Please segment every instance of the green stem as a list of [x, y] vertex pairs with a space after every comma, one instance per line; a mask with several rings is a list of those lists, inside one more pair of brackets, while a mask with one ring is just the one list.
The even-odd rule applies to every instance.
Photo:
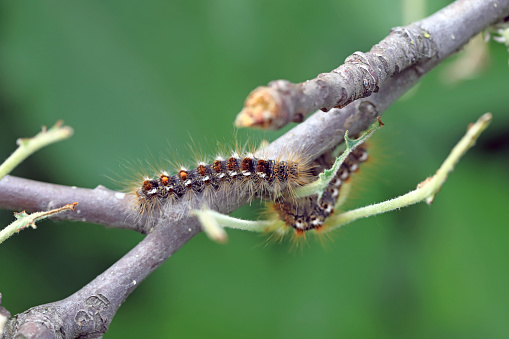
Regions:
[[18, 148], [13, 154], [0, 165], [0, 180], [19, 164], [34, 152], [50, 144], [70, 137], [73, 133], [72, 128], [67, 126], [61, 126], [63, 122], [59, 121], [51, 128], [47, 131], [45, 128], [34, 137], [32, 138], [21, 138], [17, 140]]
[[0, 244], [10, 237], [14, 234], [30, 226], [35, 229], [35, 222], [44, 219], [48, 217], [62, 212], [68, 210], [74, 210], [74, 207], [79, 203], [75, 202], [75, 203], [68, 204], [59, 208], [48, 211], [40, 212], [36, 212], [31, 214], [27, 214], [26, 212], [15, 213], [14, 216], [18, 219], [0, 231]]
[[470, 148], [474, 145], [477, 138], [487, 127], [491, 121], [492, 117], [492, 113], [486, 113], [478, 119], [478, 121], [470, 127], [465, 135], [453, 149], [442, 165], [433, 177], [427, 179], [418, 185], [417, 189], [399, 197], [379, 203], [342, 213], [333, 218], [333, 226], [327, 230], [335, 229], [358, 219], [367, 217], [383, 213], [411, 205], [425, 200], [429, 204], [431, 203], [457, 162], [466, 152]]

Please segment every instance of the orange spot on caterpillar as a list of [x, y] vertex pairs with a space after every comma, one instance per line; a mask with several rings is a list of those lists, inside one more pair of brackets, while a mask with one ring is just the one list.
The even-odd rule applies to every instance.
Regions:
[[164, 186], [167, 186], [169, 182], [169, 177], [163, 174], [160, 178], [162, 183], [163, 183]]
[[186, 181], [188, 176], [188, 175], [187, 171], [183, 170], [180, 170], [179, 173], [179, 175], [182, 181]]
[[142, 189], [145, 193], [146, 192], [150, 191], [152, 188], [152, 184], [150, 180], [146, 180], [143, 182]]
[[265, 173], [265, 170], [267, 166], [267, 161], [262, 159], [260, 159], [259, 161], [258, 159], [257, 168], [257, 172], [261, 172]]
[[241, 165], [241, 170], [244, 171], [249, 171], [252, 159], [247, 157], [245, 158], [243, 158]]
[[219, 160], [215, 160], [213, 164], [213, 168], [216, 173], [220, 173], [221, 171], [221, 161]]
[[198, 173], [202, 176], [205, 176], [206, 174], [206, 167], [202, 165], [199, 165], [197, 169]]
[[228, 159], [227, 166], [228, 171], [235, 171], [235, 170], [237, 166], [236, 158], [232, 157]]
[[306, 230], [299, 229], [295, 229], [295, 235], [298, 237], [303, 236], [305, 231]]

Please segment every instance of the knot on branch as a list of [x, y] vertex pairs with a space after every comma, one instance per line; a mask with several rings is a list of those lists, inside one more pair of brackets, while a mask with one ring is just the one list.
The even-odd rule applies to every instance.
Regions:
[[29, 338], [52, 338], [59, 337], [56, 335], [60, 334], [60, 337], [65, 337], [64, 332], [64, 321], [61, 316], [62, 310], [58, 307], [43, 305], [32, 308], [21, 314], [17, 315], [17, 318], [11, 327], [12, 332], [17, 336]]
[[105, 333], [111, 320], [113, 311], [109, 301], [103, 294], [96, 294], [98, 295], [93, 295], [87, 298], [83, 304], [83, 308], [77, 311], [73, 321], [78, 327], [79, 333], [95, 333], [100, 334]]

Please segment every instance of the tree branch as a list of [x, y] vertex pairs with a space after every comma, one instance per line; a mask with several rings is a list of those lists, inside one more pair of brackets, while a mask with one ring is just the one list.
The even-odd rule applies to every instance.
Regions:
[[357, 52], [347, 57], [344, 64], [328, 73], [321, 73], [314, 79], [297, 84], [284, 80], [271, 81], [268, 85], [256, 88], [246, 99], [244, 107], [237, 117], [236, 122], [237, 127], [255, 127], [267, 129], [278, 129], [291, 122], [300, 122], [309, 114], [319, 109], [323, 111], [344, 107], [355, 100], [368, 97], [380, 90], [390, 78], [411, 67], [419, 67], [426, 71], [433, 67], [442, 60], [458, 50], [483, 29], [498, 22], [508, 15], [508, 1], [469, 0], [456, 2], [427, 18], [404, 27], [394, 28], [389, 35], [367, 53]]
[[[6, 331], [7, 336], [23, 334], [30, 338], [39, 337], [45, 333], [59, 338], [96, 337], [105, 332], [118, 308], [137, 285], [200, 230], [197, 218], [188, 216], [177, 221], [180, 209], [190, 209], [188, 204], [183, 203], [153, 219], [151, 225], [145, 225], [146, 220], [137, 220], [123, 208], [125, 199], [119, 193], [100, 187], [93, 190], [48, 184], [7, 176], [0, 183], [0, 207], [12, 209], [45, 210], [72, 202], [79, 202], [77, 212], [66, 212], [57, 218], [62, 219], [94, 222], [113, 227], [130, 229], [149, 234], [140, 243], [106, 271], [73, 295], [63, 300], [35, 307], [9, 320]], [[385, 75], [374, 73], [369, 68], [376, 64], [372, 57], [358, 56], [359, 62], [370, 62], [354, 73], [358, 77], [345, 83], [358, 87], [348, 89], [330, 88], [332, 96], [319, 90], [323, 79], [316, 80], [311, 92], [301, 90], [302, 100], [293, 94], [286, 96], [286, 91], [273, 90], [283, 97], [276, 100], [285, 104], [278, 109], [286, 110], [284, 121], [293, 121], [296, 114], [306, 115], [318, 108], [329, 109], [338, 105], [343, 105], [359, 97], [351, 93], [371, 94], [378, 86], [380, 90], [366, 99], [357, 100], [342, 109], [331, 109], [328, 113], [318, 112], [268, 146], [269, 153], [278, 154], [278, 150], [297, 147], [316, 157], [331, 144], [340, 143], [347, 128], [352, 135], [364, 129], [392, 103], [411, 87], [427, 72], [465, 44], [471, 37], [509, 14], [509, 0], [498, 1], [482, 0], [463, 0], [454, 3], [430, 17], [399, 30], [399, 43], [408, 44], [411, 36], [419, 35], [427, 40], [415, 50], [402, 47], [406, 51], [410, 51], [415, 60], [407, 54], [398, 52], [399, 45], [390, 46], [391, 50], [387, 55], [398, 56], [406, 60], [397, 60], [392, 66], [382, 67], [390, 73]], [[245, 203], [246, 198], [235, 201], [218, 196], [217, 203], [208, 207], [223, 213], [228, 213]], [[368, 87], [359, 89], [368, 73], [374, 77], [368, 77]], [[198, 195], [193, 205], [201, 205], [202, 197]], [[337, 75], [329, 75], [326, 79], [339, 79]], [[397, 74], [395, 65], [402, 67]], [[426, 31], [430, 38], [421, 34]], [[301, 89], [309, 87], [294, 85]], [[311, 99], [319, 101], [315, 105]]]
[[101, 186], [94, 189], [81, 188], [52, 184], [11, 176], [7, 176], [0, 180], [0, 208], [14, 210], [19, 210], [23, 209], [29, 212], [44, 211], [53, 209], [75, 201], [79, 203], [75, 211], [64, 212], [51, 218], [55, 220], [70, 220], [97, 223], [108, 227], [129, 229], [143, 233], [148, 233], [143, 220], [137, 220], [133, 214], [128, 212], [126, 194], [113, 191]]

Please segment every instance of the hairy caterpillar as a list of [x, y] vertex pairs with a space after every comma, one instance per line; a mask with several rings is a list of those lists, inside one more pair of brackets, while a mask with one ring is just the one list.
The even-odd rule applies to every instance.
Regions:
[[[172, 175], [169, 170], [153, 169], [153, 176], [136, 174], [129, 184], [128, 193], [132, 196], [130, 200], [139, 216], [152, 215], [181, 202], [191, 202], [196, 194], [203, 194], [206, 203], [210, 204], [217, 194], [225, 194], [230, 199], [237, 199], [245, 195], [248, 199], [274, 200], [282, 195], [287, 199], [292, 199], [294, 190], [310, 182], [313, 178], [311, 162], [310, 158], [302, 155], [298, 150], [284, 151], [277, 157], [269, 157], [260, 152], [246, 152], [238, 148], [227, 156], [217, 156], [211, 162], [200, 161], [195, 168], [189, 169], [180, 166], [176, 167]], [[191, 204], [188, 209], [193, 209], [201, 207]]]
[[[197, 167], [189, 170], [181, 166], [177, 166], [174, 175], [162, 170], [154, 170], [155, 175], [151, 177], [145, 175], [139, 176], [133, 181], [130, 192], [135, 209], [140, 217], [145, 215], [152, 216], [154, 212], [164, 213], [180, 202], [191, 202], [188, 209], [173, 209], [179, 211], [177, 217], [183, 216], [186, 212], [201, 207], [197, 201], [210, 206], [219, 193], [227, 199], [237, 199], [243, 196], [250, 200], [255, 198], [268, 201], [270, 226], [265, 229], [281, 236], [292, 230], [297, 237], [308, 231], [320, 231], [324, 226], [325, 220], [333, 213], [339, 197], [341, 187], [367, 158], [366, 146], [360, 145], [347, 155], [332, 181], [331, 180], [319, 198], [317, 194], [298, 198], [294, 193], [296, 189], [317, 179], [319, 173], [331, 167], [335, 160], [332, 148], [311, 162], [310, 157], [304, 156], [305, 152], [294, 150], [290, 152], [282, 152], [278, 158], [272, 158], [252, 152], [234, 151], [228, 157], [219, 156], [210, 162], [199, 162]], [[202, 194], [204, 199], [191, 199], [198, 194]]]
[[[326, 219], [333, 214], [340, 195], [341, 186], [350, 178], [352, 174], [358, 171], [360, 164], [368, 159], [367, 147], [365, 143], [360, 145], [348, 155], [335, 176], [326, 188], [320, 198], [317, 194], [296, 199], [286, 199], [283, 197], [279, 197], [272, 203], [268, 204], [268, 218], [275, 221], [274, 213], [279, 220], [270, 228], [278, 230], [282, 236], [293, 228], [297, 236], [302, 236], [304, 232], [312, 230], [319, 231], [324, 227]], [[333, 150], [329, 150], [316, 159], [312, 164], [311, 175], [316, 176], [324, 169], [330, 168], [334, 162]]]

